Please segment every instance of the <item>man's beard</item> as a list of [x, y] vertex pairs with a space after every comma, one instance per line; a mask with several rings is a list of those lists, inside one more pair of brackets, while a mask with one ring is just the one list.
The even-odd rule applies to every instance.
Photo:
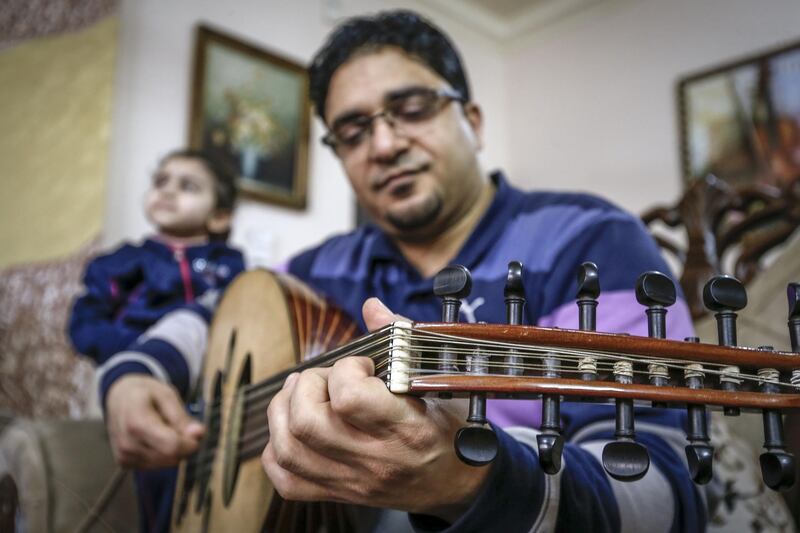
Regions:
[[399, 213], [388, 212], [385, 216], [386, 221], [394, 227], [398, 232], [397, 238], [404, 240], [416, 240], [427, 237], [437, 230], [433, 226], [443, 207], [442, 199], [438, 195], [432, 194], [419, 205]]

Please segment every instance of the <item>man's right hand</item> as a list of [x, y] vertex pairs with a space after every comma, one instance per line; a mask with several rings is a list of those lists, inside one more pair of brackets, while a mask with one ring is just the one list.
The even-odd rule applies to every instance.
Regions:
[[107, 394], [105, 418], [111, 444], [116, 461], [122, 466], [138, 468], [155, 468], [173, 466], [196, 450], [205, 431], [204, 426], [189, 416], [180, 397], [173, 387], [150, 376], [136, 374], [124, 376], [113, 383]]

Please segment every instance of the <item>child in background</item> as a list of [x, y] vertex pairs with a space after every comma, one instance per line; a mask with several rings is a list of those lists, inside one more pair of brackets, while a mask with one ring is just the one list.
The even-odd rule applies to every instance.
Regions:
[[193, 303], [207, 291], [223, 289], [244, 267], [242, 254], [224, 243], [229, 231], [236, 194], [235, 179], [200, 151], [183, 150], [172, 152], [162, 159], [153, 177], [144, 202], [145, 215], [158, 232], [140, 245], [125, 244], [116, 250], [89, 263], [84, 278], [86, 292], [75, 302], [69, 326], [69, 333], [77, 352], [92, 358], [100, 365], [126, 348], [159, 319], [169, 312]]
[[[85, 276], [85, 293], [75, 302], [69, 326], [69, 334], [77, 351], [96, 360], [100, 404], [104, 407], [107, 393], [118, 379], [138, 374], [154, 376], [174, 387], [174, 393], [185, 399], [200, 370], [206, 347], [206, 337], [189, 335], [194, 322], [210, 320], [210, 310], [221, 292], [244, 267], [242, 254], [226, 245], [236, 195], [235, 178], [201, 152], [189, 150], [173, 151], [161, 160], [145, 198], [145, 214], [158, 232], [140, 245], [126, 244], [110, 254], [98, 257], [88, 265]], [[175, 480], [175, 468], [136, 470], [134, 477], [139, 501], [140, 531], [167, 531]], [[172, 329], [161, 327], [157, 322], [168, 313], [179, 318]], [[136, 398], [125, 398], [131, 402], [142, 401]], [[170, 413], [161, 411], [161, 416], [168, 417]], [[116, 429], [109, 424], [111, 434]]]

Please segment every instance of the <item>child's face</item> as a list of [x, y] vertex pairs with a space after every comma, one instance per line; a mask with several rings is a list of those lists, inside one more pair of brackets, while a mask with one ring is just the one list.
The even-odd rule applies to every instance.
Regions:
[[222, 215], [216, 208], [215, 179], [202, 162], [189, 158], [175, 157], [164, 162], [155, 173], [145, 198], [145, 212], [148, 219], [164, 235], [182, 238], [188, 238], [208, 236], [210, 230], [218, 231], [218, 217]]

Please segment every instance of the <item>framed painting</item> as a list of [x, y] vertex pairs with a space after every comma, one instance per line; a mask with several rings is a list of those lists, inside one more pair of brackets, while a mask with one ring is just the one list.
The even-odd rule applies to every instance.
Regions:
[[693, 178], [711, 173], [734, 186], [758, 183], [782, 186], [800, 175], [800, 42], [723, 65], [679, 80], [677, 91], [680, 122], [680, 139], [683, 177], [687, 183]]
[[308, 77], [304, 67], [288, 59], [205, 26], [200, 25], [196, 32], [189, 132], [191, 147], [204, 150], [237, 173], [239, 189], [245, 194], [267, 202], [299, 209], [306, 207], [309, 125]]

